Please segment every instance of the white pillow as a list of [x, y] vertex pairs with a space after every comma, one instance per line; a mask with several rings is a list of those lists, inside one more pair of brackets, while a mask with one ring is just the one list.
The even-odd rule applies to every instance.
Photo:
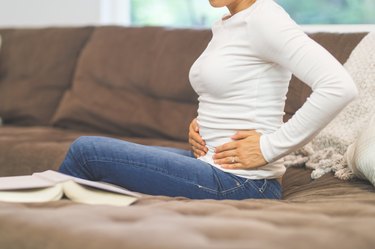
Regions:
[[370, 120], [370, 122], [366, 124], [364, 128], [360, 133], [355, 142], [349, 146], [346, 152], [345, 157], [349, 167], [354, 173], [357, 177], [369, 180], [375, 187], [375, 115], [373, 115]]

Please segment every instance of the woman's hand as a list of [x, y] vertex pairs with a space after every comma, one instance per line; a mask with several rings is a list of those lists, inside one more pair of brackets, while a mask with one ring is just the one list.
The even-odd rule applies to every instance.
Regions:
[[264, 158], [261, 152], [259, 143], [261, 134], [252, 129], [247, 131], [238, 131], [235, 135], [231, 137], [234, 141], [224, 144], [215, 148], [215, 154], [213, 158], [215, 163], [226, 169], [251, 169], [263, 166], [268, 163]]
[[192, 151], [193, 151], [195, 157], [197, 158], [201, 156], [203, 156], [207, 153], [208, 149], [205, 144], [204, 140], [202, 138], [199, 133], [199, 129], [198, 124], [196, 118], [191, 121], [189, 128], [189, 143], [192, 147]]

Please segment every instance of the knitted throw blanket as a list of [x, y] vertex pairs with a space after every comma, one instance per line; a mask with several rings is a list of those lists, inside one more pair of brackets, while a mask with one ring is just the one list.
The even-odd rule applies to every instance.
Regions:
[[353, 178], [355, 175], [348, 167], [344, 155], [349, 145], [354, 142], [360, 131], [370, 119], [375, 112], [375, 32], [371, 32], [363, 38], [361, 42], [353, 50], [344, 66], [351, 76], [356, 84], [359, 91], [358, 97], [350, 103], [315, 137], [305, 146], [284, 158], [284, 163], [286, 167], [295, 166], [304, 166], [313, 169], [311, 176], [314, 180], [331, 171], [335, 172], [335, 176], [341, 179], [346, 180]]

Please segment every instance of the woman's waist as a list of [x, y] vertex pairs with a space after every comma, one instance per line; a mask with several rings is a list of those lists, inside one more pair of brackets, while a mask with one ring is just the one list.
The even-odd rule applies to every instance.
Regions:
[[222, 145], [229, 142], [232, 142], [233, 140], [231, 137], [237, 133], [238, 131], [245, 130], [255, 130], [261, 134], [265, 133], [269, 133], [271, 132], [267, 130], [266, 132], [264, 130], [255, 128], [251, 126], [245, 126], [233, 129], [213, 128], [211, 128], [203, 126], [199, 126], [199, 133], [202, 138], [205, 142], [206, 145], [209, 150], [210, 151], [214, 151], [214, 148]]
[[263, 166], [258, 168], [248, 169], [237, 169], [233, 170], [227, 169], [222, 168], [220, 165], [215, 164], [213, 158], [214, 152], [208, 151], [204, 156], [197, 158], [213, 166], [218, 168], [223, 171], [242, 177], [252, 179], [277, 179], [281, 184], [281, 179], [286, 169], [284, 165], [284, 160], [280, 159], [271, 163], [269, 163]]

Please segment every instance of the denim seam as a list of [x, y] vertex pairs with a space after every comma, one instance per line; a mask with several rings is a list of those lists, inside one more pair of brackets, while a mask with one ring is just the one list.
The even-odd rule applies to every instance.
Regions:
[[211, 165], [211, 168], [213, 172], [213, 175], [216, 181], [220, 191], [217, 192], [221, 192], [221, 191], [223, 188], [223, 186], [220, 180], [220, 179], [217, 174], [216, 169], [215, 171], [214, 166]]
[[[179, 180], [183, 180], [187, 183], [191, 184], [201, 189], [203, 189], [209, 191], [210, 193], [219, 194], [220, 192], [216, 190], [203, 186], [190, 180], [190, 179], [179, 176], [174, 175], [165, 170], [160, 170], [160, 168], [151, 167], [147, 167], [147, 168], [156, 172], [158, 172], [168, 177], [174, 178]], [[120, 163], [128, 165], [131, 163], [131, 165], [136, 166], [146, 166], [146, 164], [129, 160], [128, 161], [124, 160], [116, 160], [114, 161], [113, 159], [107, 160], [104, 158], [100, 158], [102, 159], [98, 159], [92, 160], [94, 159], [88, 160], [86, 161], [89, 162], [102, 162], [109, 163], [113, 162]]]
[[[251, 179], [248, 179], [244, 182], [239, 185], [229, 189], [219, 191], [199, 184], [194, 182], [187, 178], [179, 176], [174, 175], [165, 170], [160, 170], [160, 168], [150, 167], [146, 167], [148, 168], [155, 171], [156, 172], [160, 172], [167, 176], [174, 177], [178, 179], [182, 179], [189, 183], [190, 184], [192, 184], [197, 187], [208, 191], [217, 195], [226, 195], [239, 189], [244, 188], [244, 185]], [[146, 164], [140, 162], [128, 160], [115, 160], [112, 158], [101, 158], [99, 159], [90, 159], [85, 161], [88, 162], [104, 162], [109, 163], [113, 162], [120, 163], [128, 165], [130, 164], [136, 166], [146, 166]], [[214, 173], [215, 177], [217, 177], [215, 173], [215, 170]], [[219, 186], [221, 186], [219, 182]]]
[[245, 182], [235, 187], [229, 189], [217, 191], [207, 187], [202, 186], [198, 184], [194, 183], [197, 186], [202, 189], [204, 189], [212, 193], [214, 193], [220, 196], [224, 196], [230, 194], [231, 194], [236, 191], [240, 189], [244, 189], [245, 184], [251, 179], [247, 179]]
[[249, 183], [251, 186], [252, 187], [257, 190], [258, 190], [259, 193], [262, 197], [267, 198], [264, 193], [266, 188], [268, 184], [266, 179], [264, 179], [264, 182], [261, 187], [258, 187], [253, 181], [249, 181]]
[[86, 175], [90, 176], [91, 179], [95, 179], [95, 177], [93, 177], [93, 175], [89, 172], [91, 171], [86, 170], [88, 165], [87, 164], [88, 160], [85, 160], [85, 158], [82, 152], [81, 148], [79, 148], [79, 152], [80, 156], [84, 159], [83, 162], [83, 163], [75, 157], [75, 153], [71, 153], [71, 155], [75, 162], [80, 166], [82, 170], [84, 170]]
[[221, 191], [221, 194], [226, 195], [229, 193], [235, 192], [236, 190], [240, 189], [244, 189], [245, 184], [250, 180], [248, 179], [246, 180], [242, 183], [241, 184], [229, 189]]

